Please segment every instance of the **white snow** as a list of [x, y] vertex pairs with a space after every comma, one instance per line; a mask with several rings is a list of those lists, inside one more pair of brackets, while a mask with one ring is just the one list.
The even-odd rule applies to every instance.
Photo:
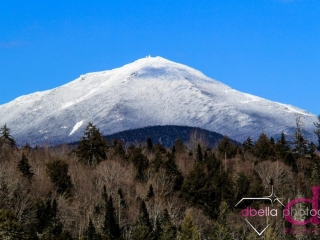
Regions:
[[84, 121], [82, 119], [81, 121], [76, 123], [73, 128], [71, 132], [69, 133], [69, 137], [70, 136], [76, 131], [80, 128]]
[[[312, 137], [314, 128], [313, 122], [318, 121], [316, 116], [301, 109], [288, 105], [267, 100], [250, 94], [237, 91], [222, 83], [207, 77], [199, 71], [184, 65], [159, 57], [147, 57], [115, 69], [99, 72], [95, 72], [82, 75], [77, 79], [57, 88], [20, 97], [6, 104], [0, 106], [0, 126], [7, 124], [19, 145], [28, 142], [32, 144], [40, 144], [45, 136], [54, 143], [79, 140], [83, 133], [80, 131], [85, 119], [89, 120], [100, 129], [102, 133], [109, 134], [125, 130], [148, 126], [170, 124], [200, 127], [225, 134], [239, 141], [244, 141], [249, 135], [255, 140], [262, 131], [271, 136], [286, 131], [289, 135], [295, 127], [296, 114], [300, 114], [306, 132]], [[70, 133], [71, 126], [75, 123]], [[40, 133], [38, 129], [42, 129]]]

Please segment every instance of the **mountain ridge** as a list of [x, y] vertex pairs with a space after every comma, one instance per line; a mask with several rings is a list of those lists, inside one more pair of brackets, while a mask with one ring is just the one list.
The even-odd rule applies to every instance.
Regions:
[[283, 131], [290, 135], [294, 131], [296, 116], [300, 115], [307, 138], [313, 138], [313, 122], [317, 121], [316, 116], [306, 111], [290, 105], [274, 102], [246, 93], [240, 92], [220, 82], [205, 76], [199, 71], [185, 65], [173, 62], [160, 57], [147, 57], [114, 69], [99, 72], [87, 73], [68, 83], [53, 89], [22, 96], [6, 104], [0, 105], [0, 125], [7, 124], [12, 130], [12, 134], [17, 140], [18, 145], [27, 142], [31, 144], [39, 144], [43, 143], [54, 144], [77, 141], [82, 134], [87, 123], [92, 121], [102, 132], [104, 136], [126, 130], [158, 125], [179, 125], [202, 128], [220, 133], [240, 142], [250, 136], [255, 140], [262, 131], [271, 136], [279, 134]]

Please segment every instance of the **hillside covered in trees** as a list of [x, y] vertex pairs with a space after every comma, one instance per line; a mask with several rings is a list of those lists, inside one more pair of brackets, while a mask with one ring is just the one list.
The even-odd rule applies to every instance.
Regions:
[[[190, 138], [188, 143], [176, 140], [172, 148], [165, 147], [160, 144], [154, 144], [148, 136], [143, 144], [129, 146], [116, 139], [111, 142], [105, 141], [96, 125], [89, 123], [77, 147], [65, 145], [52, 148], [44, 146], [31, 148], [28, 144], [18, 149], [9, 129], [5, 124], [0, 130], [0, 239], [6, 239], [137, 239], [167, 240], [172, 239], [292, 239], [301, 238], [300, 234], [284, 234], [282, 229], [288, 225], [282, 217], [266, 219], [271, 226], [260, 238], [239, 213], [241, 209], [250, 206], [264, 207], [264, 202], [247, 202], [242, 204], [241, 208], [235, 207], [241, 198], [248, 196], [255, 197], [270, 195], [273, 187], [276, 191], [277, 195], [289, 199], [311, 196], [311, 187], [320, 185], [320, 158], [317, 154], [320, 144], [309, 142], [302, 136], [301, 121], [297, 117], [297, 127], [293, 142], [289, 142], [283, 132], [280, 139], [270, 138], [262, 132], [255, 143], [249, 138], [238, 147], [226, 135], [215, 148], [210, 148], [202, 138]], [[317, 128], [316, 133], [320, 142], [320, 123], [315, 123]], [[257, 219], [250, 222], [258, 226], [265, 224]], [[310, 239], [318, 236], [313, 234], [306, 237]], [[311, 224], [303, 227], [308, 228], [316, 227]]]

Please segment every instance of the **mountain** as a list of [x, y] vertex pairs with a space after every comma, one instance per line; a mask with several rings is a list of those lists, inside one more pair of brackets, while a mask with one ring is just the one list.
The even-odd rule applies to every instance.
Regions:
[[295, 118], [300, 114], [306, 136], [311, 139], [314, 128], [313, 122], [317, 121], [316, 116], [304, 110], [288, 105], [271, 101], [255, 96], [237, 91], [222, 83], [207, 77], [200, 72], [187, 66], [170, 61], [160, 57], [147, 57], [113, 70], [85, 74], [65, 85], [49, 90], [22, 96], [6, 104], [0, 105], [0, 126], [7, 124], [18, 144], [22, 145], [27, 142], [31, 144], [54, 144], [77, 141], [82, 135], [86, 125], [90, 121], [97, 126], [104, 135], [108, 135], [126, 130], [159, 125], [175, 125], [199, 127], [226, 135], [235, 140], [242, 142], [250, 135], [255, 140], [262, 131], [269, 136], [279, 135], [283, 130], [288, 135], [292, 134], [295, 128]]
[[[104, 137], [111, 143], [114, 139], [118, 139], [122, 141], [126, 144], [135, 144], [137, 143], [146, 144], [147, 138], [151, 139], [154, 145], [158, 143], [166, 147], [170, 147], [171, 148], [174, 144], [175, 140], [179, 138], [181, 142], [188, 144], [188, 143], [195, 142], [200, 139], [207, 145], [211, 147], [216, 147], [217, 145], [224, 137], [223, 135], [210, 131], [203, 129], [194, 127], [180, 126], [164, 125], [166, 126], [154, 126], [124, 131], [106, 136]], [[241, 144], [234, 141], [234, 144]]]

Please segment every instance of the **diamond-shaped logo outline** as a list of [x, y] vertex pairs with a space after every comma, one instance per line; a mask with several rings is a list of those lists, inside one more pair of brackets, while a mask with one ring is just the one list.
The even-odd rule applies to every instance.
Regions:
[[[235, 207], [241, 203], [242, 201], [247, 200], [269, 200], [271, 202], [271, 206], [273, 206], [273, 204], [276, 200], [278, 202], [283, 206], [285, 205], [278, 199], [281, 199], [277, 197], [274, 192], [273, 185], [272, 186], [272, 191], [270, 195], [258, 198], [242, 198], [235, 206]], [[261, 236], [266, 229], [270, 226], [270, 224], [268, 225], [260, 232], [246, 219], [245, 220], [254, 231], [260, 236]]]

